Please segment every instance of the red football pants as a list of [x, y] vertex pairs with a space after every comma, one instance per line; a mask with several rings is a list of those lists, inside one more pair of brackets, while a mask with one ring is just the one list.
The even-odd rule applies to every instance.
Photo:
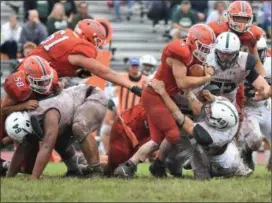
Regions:
[[110, 175], [118, 165], [126, 161], [133, 156], [133, 155], [137, 150], [139, 146], [133, 148], [132, 141], [131, 141], [121, 123], [120, 119], [117, 118], [114, 123], [111, 131], [109, 144], [108, 161], [106, 169], [106, 174]]
[[142, 102], [147, 114], [149, 128], [150, 130], [150, 134], [151, 140], [152, 140], [158, 144], [161, 144], [164, 138], [169, 142], [172, 144], [176, 144], [179, 140], [180, 134], [178, 127], [175, 120], [174, 119], [172, 114], [166, 106], [160, 95], [157, 94], [154, 90], [149, 87], [147, 87], [143, 90], [142, 97]]

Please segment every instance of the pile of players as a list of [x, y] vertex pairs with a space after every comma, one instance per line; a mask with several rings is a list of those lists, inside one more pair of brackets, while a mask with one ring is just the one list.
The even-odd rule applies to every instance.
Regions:
[[[270, 140], [271, 130], [270, 97], [272, 96], [271, 87], [271, 58], [266, 56], [267, 47], [263, 31], [252, 23], [253, 17], [252, 8], [247, 1], [233, 1], [228, 8], [228, 22], [216, 22], [208, 25], [196, 24], [190, 28], [186, 39], [174, 40], [165, 46], [161, 58], [161, 63], [152, 80], [142, 89], [122, 75], [102, 65], [96, 58], [99, 52], [97, 48], [103, 45], [107, 39], [110, 28], [105, 21], [95, 20], [81, 20], [74, 31], [68, 29], [55, 33], [43, 42], [26, 58], [18, 65], [17, 70], [6, 79], [4, 87], [7, 93], [1, 102], [1, 118], [8, 136], [4, 136], [4, 128], [1, 139], [1, 149], [13, 141], [18, 144], [9, 167], [1, 166], [0, 171], [8, 177], [14, 176], [19, 172], [31, 174], [31, 178], [40, 178], [54, 148], [59, 153], [67, 167], [67, 176], [85, 177], [112, 176], [131, 178], [135, 175], [139, 163], [144, 162], [149, 155], [157, 151], [156, 157], [148, 169], [154, 177], [166, 177], [168, 171], [173, 176], [182, 177], [182, 169], [192, 169], [196, 179], [207, 179], [217, 176], [249, 176], [254, 170], [254, 164], [252, 160], [252, 152], [260, 148], [264, 135]], [[118, 112], [109, 132], [108, 158], [106, 164], [101, 164], [97, 144], [92, 132], [99, 128], [107, 111], [116, 111], [115, 102], [109, 102], [101, 89], [87, 84], [83, 84], [64, 89], [57, 77], [89, 77], [91, 73], [129, 90], [142, 98], [140, 102], [131, 108]], [[84, 157], [77, 154], [71, 142], [71, 138], [76, 138], [81, 147]], [[189, 69], [197, 64], [203, 66], [203, 76], [197, 75]], [[239, 51], [245, 46], [249, 52]], [[267, 168], [271, 169], [271, 158]]]

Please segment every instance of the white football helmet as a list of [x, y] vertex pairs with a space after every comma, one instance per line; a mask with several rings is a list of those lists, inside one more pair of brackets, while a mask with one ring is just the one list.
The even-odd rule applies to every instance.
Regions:
[[5, 123], [5, 128], [8, 135], [11, 138], [15, 141], [19, 142], [20, 143], [22, 142], [26, 135], [31, 134], [33, 133], [33, 129], [30, 121], [30, 117], [28, 113], [26, 112], [14, 112], [7, 117]]
[[266, 40], [264, 37], [261, 37], [257, 42], [257, 48], [259, 57], [262, 63], [266, 62], [265, 61], [267, 49], [267, 45]]
[[147, 76], [149, 76], [154, 70], [157, 64], [157, 60], [151, 55], [145, 55], [140, 58], [140, 65], [142, 68], [142, 73]]
[[221, 131], [225, 131], [230, 129], [237, 125], [239, 120], [238, 113], [235, 107], [230, 101], [225, 99], [221, 100], [222, 99], [216, 99], [215, 101], [206, 103], [202, 108], [202, 114], [206, 120], [207, 124]]
[[217, 37], [215, 45], [215, 58], [218, 65], [224, 70], [230, 68], [237, 62], [241, 44], [240, 41], [239, 37], [235, 34], [231, 32], [226, 32], [222, 33]]

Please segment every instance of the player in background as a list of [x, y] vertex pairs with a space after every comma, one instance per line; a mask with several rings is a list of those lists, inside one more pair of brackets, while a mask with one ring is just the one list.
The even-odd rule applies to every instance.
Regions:
[[[42, 140], [42, 145], [37, 156], [35, 164], [32, 173], [32, 178], [40, 178], [43, 171], [49, 160], [50, 154], [55, 146], [57, 140], [63, 133], [68, 143], [69, 136], [73, 135], [80, 143], [95, 130], [99, 127], [105, 115], [107, 107], [107, 101], [101, 89], [91, 86], [82, 84], [63, 90], [58, 96], [41, 101], [38, 109], [33, 111], [28, 111], [27, 113], [30, 117], [31, 121], [36, 118], [37, 122], [33, 123], [29, 123], [36, 132], [36, 137], [38, 141]], [[99, 162], [99, 154], [95, 154], [96, 152], [95, 148], [91, 148], [86, 151], [91, 153], [87, 155], [89, 156], [95, 164], [92, 165], [88, 164], [80, 172], [87, 176], [98, 176], [102, 175], [102, 169]], [[6, 123], [6, 129], [10, 136], [15, 137], [19, 137], [16, 133], [16, 121], [12, 122], [12, 119], [7, 118], [8, 123]], [[29, 143], [23, 143], [18, 150], [16, 154], [17, 159], [23, 158], [28, 154], [26, 154], [29, 147]], [[18, 169], [19, 161], [11, 163], [11, 168], [8, 174], [11, 176], [15, 174]], [[83, 151], [85, 155], [87, 145], [83, 142], [81, 145]], [[29, 134], [30, 139], [34, 136]], [[25, 135], [19, 139], [23, 140]]]
[[156, 71], [157, 61], [154, 56], [150, 55], [145, 55], [140, 58], [140, 65], [142, 72], [142, 74], [149, 77], [153, 75]]
[[[245, 82], [245, 103], [244, 112], [245, 118], [242, 123], [239, 137], [241, 147], [242, 155], [244, 161], [250, 168], [254, 170], [254, 163], [252, 157], [253, 151], [257, 151], [261, 147], [263, 140], [264, 135], [269, 141], [271, 144], [271, 99], [266, 100], [257, 102], [252, 100], [255, 94], [255, 90], [251, 83]], [[271, 57], [267, 57], [267, 46], [265, 38], [261, 37], [257, 44], [258, 51], [260, 60], [263, 64], [265, 71], [265, 78], [271, 86]], [[268, 169], [271, 169], [271, 161], [270, 162], [270, 166], [268, 166]], [[271, 160], [271, 155], [269, 159]]]
[[[242, 46], [241, 47], [242, 50], [246, 50], [256, 58], [256, 70], [260, 75], [264, 75], [264, 69], [259, 57], [257, 47], [256, 45], [261, 36], [264, 36], [265, 34], [261, 28], [252, 24], [253, 18], [253, 12], [250, 4], [246, 1], [233, 1], [229, 6], [227, 12], [227, 18], [228, 18], [227, 22], [212, 22], [208, 24], [214, 31], [217, 38], [221, 33], [225, 32], [230, 31], [236, 34], [239, 38]], [[244, 94], [244, 86], [240, 84], [237, 94], [237, 103], [241, 110], [243, 108]]]
[[[135, 94], [131, 93], [129, 89], [121, 86], [115, 86], [114, 89], [114, 95], [113, 100], [116, 96], [116, 99], [118, 103], [115, 103], [115, 104], [116, 111], [109, 109], [106, 114], [105, 118], [102, 125], [101, 132], [103, 142], [106, 153], [108, 152], [109, 134], [110, 136], [111, 127], [117, 115], [118, 114], [119, 114], [125, 110], [130, 108], [139, 103], [141, 97], [137, 97]], [[123, 78], [127, 78], [130, 82], [136, 86], [143, 88], [145, 87], [148, 81], [148, 77], [147, 76], [142, 74], [142, 67], [140, 66], [140, 62], [138, 58], [130, 58], [128, 62], [129, 67], [128, 68], [128, 72], [119, 73], [122, 74]]]
[[[172, 97], [177, 94], [180, 90], [188, 88], [195, 88], [209, 81], [213, 72], [213, 68], [209, 67], [205, 67], [205, 76], [201, 77], [195, 77], [187, 76], [187, 69], [193, 64], [200, 64], [206, 61], [206, 56], [212, 48], [213, 43], [215, 43], [215, 37], [211, 28], [204, 24], [196, 24], [189, 29], [188, 36], [186, 39], [176, 40], [172, 41], [164, 48], [161, 59], [161, 64], [154, 78], [161, 80], [165, 83], [167, 93]], [[165, 148], [165, 145], [170, 146], [178, 141], [180, 133], [173, 116], [163, 102], [158, 94], [148, 86], [143, 89], [142, 102], [147, 114], [148, 120], [148, 125], [150, 130], [151, 142], [146, 143], [150, 147], [142, 146], [145, 150], [145, 154], [150, 154], [155, 151], [160, 147]], [[159, 153], [159, 158], [163, 159], [160, 155]], [[163, 145], [161, 144], [164, 139]]]

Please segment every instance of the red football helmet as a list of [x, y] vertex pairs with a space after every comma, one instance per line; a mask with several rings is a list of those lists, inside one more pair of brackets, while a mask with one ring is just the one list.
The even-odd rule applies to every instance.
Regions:
[[205, 62], [206, 58], [206, 57], [210, 52], [213, 47], [214, 43], [215, 43], [216, 39], [215, 35], [213, 31], [208, 25], [204, 24], [195, 24], [189, 29], [188, 34], [186, 41], [186, 42], [190, 47], [192, 51], [194, 57], [198, 59], [201, 62]]
[[85, 19], [80, 21], [79, 22], [75, 28], [74, 31], [82, 38], [87, 40], [93, 44], [94, 46], [99, 47], [99, 46], [103, 45], [104, 41], [106, 38], [106, 33], [105, 29], [101, 24], [101, 23], [95, 20], [89, 19]]
[[50, 91], [52, 86], [52, 82], [54, 78], [54, 74], [52, 69], [47, 61], [39, 56], [34, 55], [27, 58], [23, 62], [24, 69], [26, 76], [30, 89], [40, 94], [48, 94]]
[[247, 31], [252, 24], [253, 18], [253, 12], [250, 4], [246, 1], [234, 1], [229, 5], [227, 13], [229, 27], [233, 30], [239, 33], [243, 33]]

